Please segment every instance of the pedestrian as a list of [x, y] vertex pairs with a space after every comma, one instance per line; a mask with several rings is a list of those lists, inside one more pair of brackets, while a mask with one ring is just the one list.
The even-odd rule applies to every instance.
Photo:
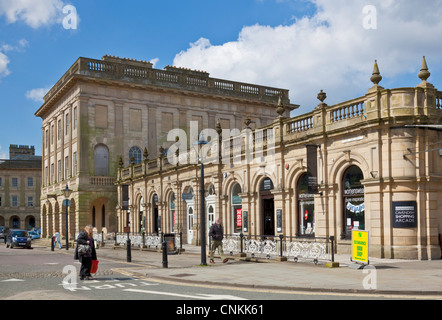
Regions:
[[224, 254], [222, 246], [223, 234], [223, 228], [222, 226], [219, 218], [217, 218], [214, 223], [211, 227], [209, 231], [209, 236], [212, 237], [212, 241], [210, 251], [210, 263], [214, 264], [214, 253], [217, 248], [220, 255], [223, 262], [224, 264], [228, 261]]
[[62, 248], [61, 243], [61, 236], [59, 231], [57, 230], [55, 234], [53, 235], [54, 241], [54, 248], [58, 241], [59, 247], [60, 250]]
[[[93, 225], [87, 225], [83, 231], [78, 235], [77, 240], [77, 245], [74, 256], [74, 260], [79, 260], [81, 264], [80, 273], [80, 280], [94, 280], [90, 272], [92, 264], [92, 260], [97, 260], [96, 252], [94, 243], [93, 234]], [[80, 252], [79, 254], [79, 245], [88, 245], [90, 248], [89, 252], [83, 254]]]

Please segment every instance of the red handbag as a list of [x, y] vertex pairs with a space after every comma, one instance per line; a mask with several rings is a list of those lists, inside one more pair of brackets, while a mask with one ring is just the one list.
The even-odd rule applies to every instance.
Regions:
[[95, 274], [96, 273], [98, 269], [98, 265], [99, 261], [97, 260], [92, 260], [92, 264], [90, 272], [91, 273]]

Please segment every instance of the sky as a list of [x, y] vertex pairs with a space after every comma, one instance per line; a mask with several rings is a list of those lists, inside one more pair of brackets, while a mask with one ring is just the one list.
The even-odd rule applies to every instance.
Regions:
[[322, 90], [327, 93], [326, 104], [331, 105], [365, 95], [372, 84], [370, 79], [376, 59], [383, 79], [380, 84], [383, 88], [416, 87], [421, 81], [417, 76], [424, 55], [432, 76], [427, 80], [442, 91], [442, 0], [415, 1], [411, 0], [166, 0], [159, 1], [49, 0], [0, 0], [0, 159], [8, 158], [9, 144], [35, 145], [37, 155], [41, 155], [42, 135], [41, 128], [42, 120], [34, 115], [43, 102], [44, 95], [79, 57], [101, 59], [105, 54], [151, 61], [158, 70], [169, 65], [207, 71], [211, 77], [281, 88], [290, 90], [291, 103], [302, 105], [292, 116], [309, 112], [318, 104], [317, 93]]

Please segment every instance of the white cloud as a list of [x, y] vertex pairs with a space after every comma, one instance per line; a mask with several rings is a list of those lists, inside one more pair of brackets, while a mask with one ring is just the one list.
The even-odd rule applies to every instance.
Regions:
[[375, 59], [377, 59], [384, 80], [381, 85], [393, 77], [410, 73], [416, 73], [416, 81], [409, 86], [417, 85], [420, 81], [417, 77], [422, 57], [424, 54], [434, 66], [442, 62], [442, 42], [437, 40], [442, 38], [442, 3], [438, 0], [427, 0], [423, 9], [423, 3], [411, 0], [373, 0], [370, 4], [375, 6], [377, 13], [377, 29], [373, 30], [364, 29], [363, 24], [364, 18], [363, 9], [368, 4], [366, 0], [310, 0], [318, 7], [314, 16], [295, 19], [292, 24], [273, 27], [259, 25], [247, 26], [242, 29], [237, 40], [219, 45], [211, 45], [209, 39], [202, 38], [191, 44], [188, 49], [177, 54], [173, 63], [178, 66], [207, 71], [214, 77], [223, 78], [290, 89], [292, 103], [300, 103], [302, 107], [298, 113], [312, 110], [317, 104], [316, 95], [322, 88], [328, 95], [327, 103], [331, 104], [351, 99], [366, 92], [373, 84], [369, 81]]
[[9, 23], [14, 23], [20, 20], [23, 21], [32, 28], [37, 28], [45, 25], [49, 25], [54, 23], [59, 22], [64, 4], [61, 0], [0, 0], [0, 16], [4, 15]]
[[47, 94], [51, 87], [46, 87], [48, 88], [40, 88], [32, 89], [26, 92], [25, 96], [27, 98], [37, 102], [42, 102], [44, 101], [43, 97]]
[[0, 78], [4, 77], [10, 74], [10, 72], [8, 69], [9, 59], [6, 55], [1, 52], [0, 53]]

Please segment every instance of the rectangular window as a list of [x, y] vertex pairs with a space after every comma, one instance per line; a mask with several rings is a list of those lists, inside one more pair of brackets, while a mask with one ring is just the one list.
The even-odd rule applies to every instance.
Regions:
[[73, 111], [73, 130], [76, 130], [77, 126], [77, 107], [75, 107]]
[[2, 205], [2, 197], [0, 197], [0, 208]]
[[16, 196], [12, 196], [12, 207], [18, 207], [18, 197]]
[[73, 155], [73, 175], [76, 176], [77, 174], [77, 152], [74, 152]]
[[0, 176], [0, 187], [2, 187], [2, 178]]
[[28, 187], [33, 187], [34, 186], [33, 182], [33, 178], [32, 177], [28, 177], [27, 179], [27, 183]]
[[33, 207], [33, 198], [31, 195], [29, 198], [28, 196], [27, 206], [29, 207]]
[[58, 180], [59, 182], [63, 180], [62, 173], [62, 171], [61, 160], [58, 160]]
[[54, 130], [55, 132], [54, 124], [52, 124], [51, 127], [51, 146], [54, 142]]
[[69, 113], [66, 114], [65, 127], [65, 131], [66, 129], [65, 134], [68, 135], [69, 133]]
[[58, 129], [57, 140], [60, 140], [62, 135], [62, 122], [60, 118], [58, 121]]
[[18, 178], [12, 178], [12, 184], [11, 182], [12, 186], [13, 187], [18, 187]]
[[51, 181], [50, 179], [51, 184], [55, 182], [55, 166], [52, 162], [51, 167], [51, 173], [50, 171]]
[[69, 156], [65, 157], [65, 179], [68, 179], [69, 177], [69, 157], [67, 157]]

